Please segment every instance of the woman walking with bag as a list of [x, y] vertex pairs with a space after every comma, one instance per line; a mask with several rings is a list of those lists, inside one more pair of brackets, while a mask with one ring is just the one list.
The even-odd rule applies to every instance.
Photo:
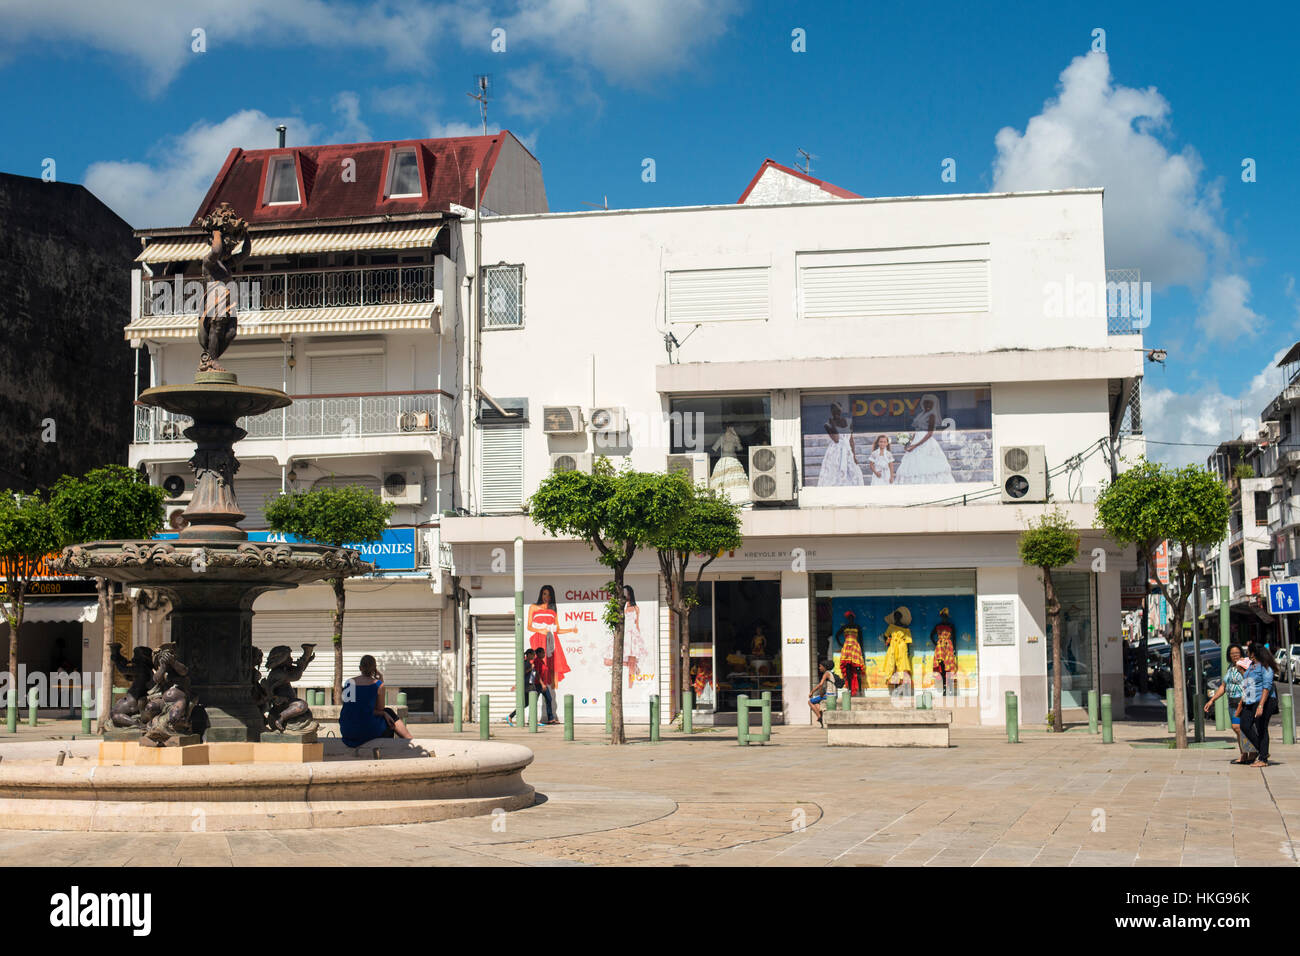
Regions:
[[1250, 751], [1242, 734], [1240, 717], [1238, 713], [1242, 692], [1243, 670], [1236, 664], [1245, 657], [1240, 645], [1234, 643], [1229, 645], [1227, 654], [1230, 666], [1219, 687], [1206, 703], [1204, 709], [1205, 713], [1209, 714], [1215, 701], [1220, 697], [1226, 695], [1231, 723], [1240, 753], [1239, 758], [1231, 762], [1245, 765], [1253, 762], [1255, 754]]
[[1278, 709], [1273, 683], [1276, 673], [1276, 664], [1271, 652], [1262, 644], [1254, 641], [1247, 646], [1249, 665], [1243, 674], [1241, 703], [1238, 708], [1243, 733], [1254, 747], [1258, 757], [1250, 766], [1261, 768], [1268, 766], [1269, 749], [1268, 722]]

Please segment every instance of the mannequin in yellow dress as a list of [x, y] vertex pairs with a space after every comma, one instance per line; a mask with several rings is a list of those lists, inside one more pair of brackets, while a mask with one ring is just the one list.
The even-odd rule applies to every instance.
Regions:
[[910, 647], [912, 642], [910, 629], [911, 617], [910, 611], [904, 606], [900, 606], [891, 617], [891, 623], [887, 626], [881, 639], [887, 643], [887, 647], [881, 673], [887, 685], [895, 685], [903, 681], [903, 675], [911, 675]]

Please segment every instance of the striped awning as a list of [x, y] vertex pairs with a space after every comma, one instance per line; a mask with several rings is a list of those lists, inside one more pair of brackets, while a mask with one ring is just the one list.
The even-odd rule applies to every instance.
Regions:
[[[321, 230], [285, 230], [252, 234], [252, 256], [260, 257], [388, 249], [427, 248], [433, 244], [442, 227], [435, 222], [409, 226], [383, 224], [345, 229]], [[205, 238], [179, 237], [152, 240], [136, 258], [137, 262], [149, 263], [189, 261], [202, 258], [210, 244]]]
[[[240, 313], [237, 318], [240, 336], [266, 336], [290, 333], [361, 333], [408, 330], [437, 330], [435, 319], [438, 307], [434, 302], [371, 306], [259, 311]], [[124, 329], [126, 339], [181, 339], [196, 336], [199, 316], [192, 314], [142, 316]]]

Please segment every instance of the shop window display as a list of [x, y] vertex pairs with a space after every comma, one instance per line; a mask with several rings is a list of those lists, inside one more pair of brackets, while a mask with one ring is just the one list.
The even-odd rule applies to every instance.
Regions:
[[671, 453], [707, 452], [709, 456], [709, 486], [741, 498], [748, 497], [748, 452], [751, 447], [771, 444], [770, 397], [763, 395], [674, 399], [670, 409]]
[[738, 697], [743, 694], [755, 699], [771, 691], [773, 711], [782, 710], [780, 615], [780, 584], [775, 581], [727, 581], [701, 583], [698, 605], [692, 609], [690, 620], [690, 658], [692, 683], [698, 706], [704, 710], [711, 704], [717, 712], [736, 712]]

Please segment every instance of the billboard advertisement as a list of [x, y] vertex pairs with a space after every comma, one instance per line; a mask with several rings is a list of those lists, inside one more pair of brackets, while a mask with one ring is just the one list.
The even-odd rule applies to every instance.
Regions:
[[804, 487], [822, 487], [934, 485], [992, 482], [994, 477], [990, 389], [982, 388], [917, 391], [894, 390], [873, 392], [804, 395], [801, 400], [803, 477]]
[[[373, 564], [377, 572], [390, 571], [409, 571], [417, 569], [418, 554], [416, 534], [418, 529], [409, 527], [403, 528], [387, 528], [378, 542], [349, 544], [345, 546], [359, 552], [362, 560]], [[302, 543], [297, 536], [269, 531], [248, 531], [247, 535], [248, 541], [256, 543]], [[173, 540], [179, 538], [175, 532], [157, 534], [154, 540]]]

